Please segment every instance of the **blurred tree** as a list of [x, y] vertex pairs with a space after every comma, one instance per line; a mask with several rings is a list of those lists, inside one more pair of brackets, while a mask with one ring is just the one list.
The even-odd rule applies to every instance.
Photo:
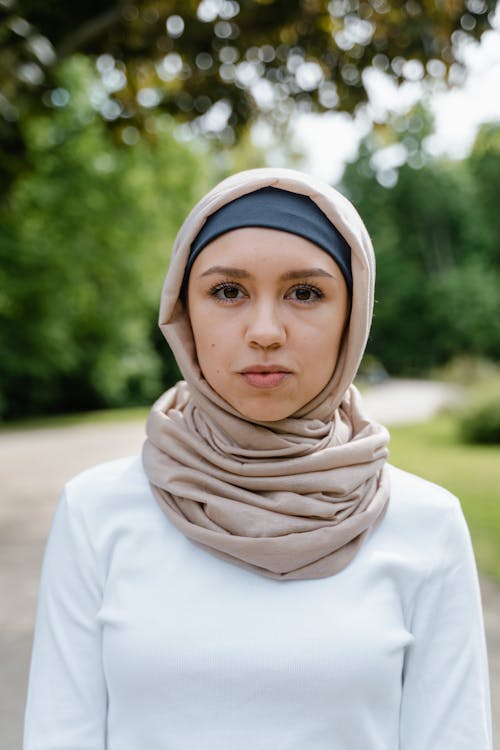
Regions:
[[498, 270], [500, 266], [500, 214], [498, 207], [500, 192], [500, 122], [485, 124], [479, 130], [471, 155], [468, 160], [471, 172], [474, 178], [477, 197], [477, 213], [474, 220], [483, 227], [484, 242], [492, 269]]
[[2, 146], [0, 173], [5, 190], [20, 170], [29, 166], [23, 123], [42, 108], [64, 107], [69, 93], [57, 84], [55, 73], [61, 61], [77, 52], [95, 56], [102, 84], [92, 103], [120, 139], [131, 125], [143, 131], [153, 109], [165, 111], [192, 123], [195, 131], [229, 144], [258, 112], [266, 114], [277, 127], [286, 122], [294, 108], [325, 110], [339, 109], [350, 113], [367, 98], [362, 71], [374, 65], [398, 81], [413, 80], [427, 76], [444, 78], [452, 65], [457, 66], [456, 49], [464, 39], [478, 39], [486, 28], [497, 0], [408, 0], [402, 4], [384, 0], [163, 0], [92, 0], [80, 1], [0, 0], [1, 23], [0, 34], [0, 142]]
[[[430, 160], [423, 151], [411, 151], [420, 154], [421, 159], [390, 170], [380, 169], [376, 150], [377, 136], [372, 134], [364, 141], [357, 160], [346, 168], [342, 184], [364, 218], [373, 240], [377, 256], [377, 278], [375, 315], [368, 352], [377, 358], [394, 374], [423, 374], [457, 356], [466, 354], [499, 360], [500, 356], [500, 327], [493, 322], [500, 319], [500, 274], [498, 260], [498, 196], [500, 188], [500, 141], [498, 125], [495, 138], [493, 128], [485, 128], [478, 138], [473, 154], [462, 162]], [[404, 140], [409, 132], [407, 127], [400, 136], [396, 132], [393, 141]]]
[[68, 106], [32, 119], [26, 131], [27, 151], [33, 170], [18, 181], [0, 213], [0, 417], [6, 419], [35, 414], [150, 402], [176, 375], [165, 342], [160, 346], [156, 323], [158, 300], [169, 248], [182, 217], [212, 181], [206, 151], [196, 154], [195, 147], [178, 143], [171, 134], [170, 117], [156, 117], [156, 125], [164, 134], [154, 150], [132, 129], [128, 138], [139, 141], [134, 148], [117, 148], [86, 97], [96, 73], [85, 58], [73, 57], [59, 72], [58, 84], [70, 93]]

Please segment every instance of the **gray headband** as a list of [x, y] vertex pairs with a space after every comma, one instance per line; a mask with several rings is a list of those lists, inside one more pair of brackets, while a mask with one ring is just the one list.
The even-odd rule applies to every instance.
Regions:
[[276, 229], [298, 235], [314, 243], [330, 255], [339, 267], [345, 280], [350, 298], [352, 298], [351, 250], [346, 241], [336, 228], [314, 202], [307, 196], [272, 187], [266, 187], [246, 194], [223, 206], [213, 214], [209, 216], [192, 243], [185, 270], [181, 292], [181, 296], [185, 294], [192, 265], [202, 250], [212, 241], [227, 232], [244, 227], [260, 227]]

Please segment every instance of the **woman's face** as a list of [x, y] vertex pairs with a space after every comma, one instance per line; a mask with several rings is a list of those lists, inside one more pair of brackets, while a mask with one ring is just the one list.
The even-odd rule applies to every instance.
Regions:
[[271, 422], [290, 416], [315, 397], [329, 381], [335, 368], [347, 315], [348, 295], [344, 279], [335, 261], [315, 244], [294, 234], [267, 228], [240, 228], [220, 236], [205, 247], [193, 264], [188, 285], [188, 308], [199, 364], [204, 377], [216, 392], [248, 420]]

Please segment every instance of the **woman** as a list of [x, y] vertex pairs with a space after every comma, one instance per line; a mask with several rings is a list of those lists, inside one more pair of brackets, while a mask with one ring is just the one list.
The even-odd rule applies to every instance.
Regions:
[[374, 262], [370, 239], [353, 206], [334, 189], [292, 170], [260, 169], [236, 174], [213, 189], [193, 210], [178, 233], [161, 301], [160, 325], [186, 379], [161, 397], [150, 414], [142, 459], [125, 459], [91, 469], [68, 483], [57, 512], [44, 561], [26, 717], [25, 750], [182, 750], [186, 749], [479, 750], [491, 749], [486, 661], [478, 584], [469, 537], [458, 502], [443, 489], [387, 465], [387, 431], [363, 414], [353, 380], [367, 341], [373, 306]]

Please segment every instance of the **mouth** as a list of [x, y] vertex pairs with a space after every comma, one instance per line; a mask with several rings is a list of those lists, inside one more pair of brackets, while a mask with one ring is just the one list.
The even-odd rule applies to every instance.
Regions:
[[246, 383], [254, 387], [261, 388], [273, 388], [278, 386], [291, 375], [291, 371], [280, 365], [253, 365], [239, 372]]

